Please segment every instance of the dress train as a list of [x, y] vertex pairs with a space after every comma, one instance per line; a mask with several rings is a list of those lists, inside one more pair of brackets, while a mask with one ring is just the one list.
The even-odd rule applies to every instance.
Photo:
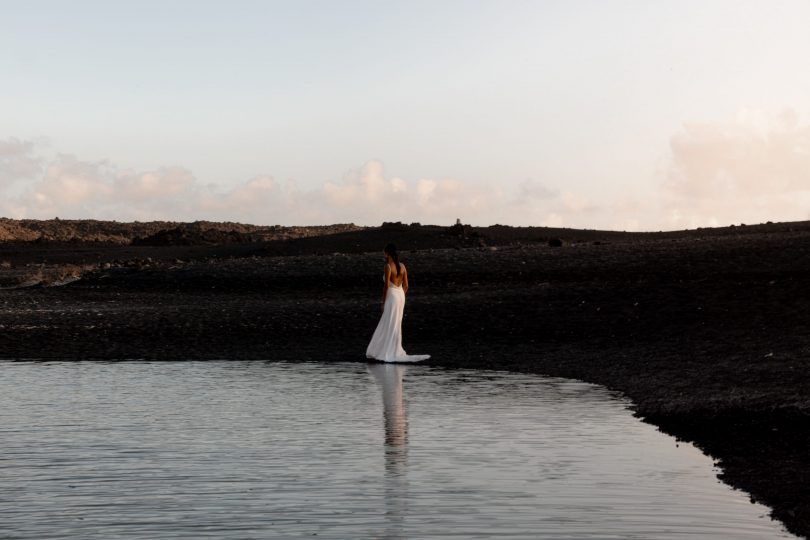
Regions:
[[411, 363], [429, 359], [431, 355], [407, 355], [402, 346], [402, 339], [401, 324], [404, 312], [405, 294], [402, 288], [389, 282], [382, 315], [369, 344], [366, 353], [367, 358], [385, 362]]

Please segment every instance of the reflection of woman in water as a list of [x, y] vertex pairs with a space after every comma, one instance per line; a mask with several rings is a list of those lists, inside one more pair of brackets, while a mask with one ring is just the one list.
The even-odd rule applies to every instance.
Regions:
[[403, 377], [405, 370], [405, 366], [370, 365], [369, 369], [374, 376], [382, 391], [384, 427], [385, 431], [385, 442], [386, 450], [390, 447], [405, 447], [407, 443], [407, 418], [403, 400]]
[[396, 248], [393, 244], [388, 244], [384, 250], [385, 259], [383, 297], [381, 301], [382, 315], [366, 351], [367, 358], [388, 362], [414, 362], [428, 359], [430, 355], [407, 355], [402, 346], [402, 338], [401, 325], [404, 312], [405, 296], [409, 287], [407, 269], [400, 261]]
[[385, 481], [385, 512], [390, 530], [386, 531], [386, 538], [398, 538], [402, 536], [402, 526], [407, 510], [407, 416], [403, 396], [403, 378], [406, 368], [400, 365], [372, 364], [368, 366], [382, 392], [384, 431]]

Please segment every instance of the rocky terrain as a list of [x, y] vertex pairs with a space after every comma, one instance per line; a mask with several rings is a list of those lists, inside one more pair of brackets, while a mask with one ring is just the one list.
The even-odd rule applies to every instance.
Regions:
[[324, 226], [285, 227], [281, 226], [259, 226], [239, 223], [198, 221], [191, 223], [157, 221], [147, 222], [124, 222], [89, 220], [15, 220], [0, 217], [0, 243], [27, 243], [31, 242], [83, 244], [96, 243], [123, 245], [139, 242], [148, 245], [165, 245], [175, 240], [182, 244], [222, 242], [227, 234], [243, 236], [243, 241], [264, 241], [297, 238], [363, 229], [353, 224], [343, 224]]
[[810, 535], [810, 222], [768, 224], [661, 233], [632, 233], [536, 228], [407, 225], [394, 223], [368, 228], [325, 228], [311, 234], [256, 238], [257, 231], [223, 226], [214, 233], [188, 231], [178, 224], [146, 225], [125, 242], [13, 241], [0, 246], [0, 357], [50, 359], [251, 359], [305, 361], [364, 361], [365, 346], [377, 321], [382, 280], [382, 247], [391, 240], [399, 246], [412, 281], [403, 326], [406, 351], [432, 354], [432, 366], [513, 370], [576, 378], [608, 386], [630, 397], [638, 416], [683, 439], [692, 441], [718, 460], [725, 481], [773, 508], [773, 515], [798, 535]]

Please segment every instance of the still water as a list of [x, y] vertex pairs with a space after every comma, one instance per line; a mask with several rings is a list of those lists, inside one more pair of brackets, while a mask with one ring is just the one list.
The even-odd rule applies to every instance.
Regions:
[[600, 387], [579, 382], [519, 374], [440, 370], [421, 366], [346, 364], [287, 364], [256, 362], [110, 363], [0, 363], [0, 539], [234, 538], [402, 538], [697, 539], [792, 538], [766, 516], [767, 510], [716, 480], [711, 459], [631, 417], [625, 400]]

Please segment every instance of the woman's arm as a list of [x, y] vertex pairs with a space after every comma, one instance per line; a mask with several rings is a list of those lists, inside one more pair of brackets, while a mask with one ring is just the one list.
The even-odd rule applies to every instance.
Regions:
[[403, 267], [403, 281], [402, 285], [404, 294], [405, 293], [407, 293], [409, 287], [407, 269], [404, 268], [404, 265]]
[[384, 309], [384, 305], [387, 293], [391, 270], [390, 269], [390, 265], [386, 264], [384, 272], [384, 283], [382, 296], [381, 303], [381, 309]]

